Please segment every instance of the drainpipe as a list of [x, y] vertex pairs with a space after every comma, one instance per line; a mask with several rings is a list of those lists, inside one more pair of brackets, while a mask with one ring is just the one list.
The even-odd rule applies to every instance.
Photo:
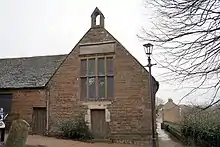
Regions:
[[49, 133], [49, 104], [50, 92], [48, 86], [46, 89], [46, 135], [50, 134]]

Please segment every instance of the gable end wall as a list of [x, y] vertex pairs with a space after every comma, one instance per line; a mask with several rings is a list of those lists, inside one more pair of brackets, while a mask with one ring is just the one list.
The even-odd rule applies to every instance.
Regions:
[[[47, 85], [49, 89], [49, 126], [50, 132], [57, 132], [61, 121], [70, 119], [80, 115], [86, 116], [90, 107], [89, 102], [81, 101], [80, 98], [80, 67], [79, 48], [79, 44], [113, 41], [115, 42], [115, 52], [114, 65], [115, 75], [114, 79], [115, 87], [115, 98], [105, 105], [105, 107], [108, 111], [110, 115], [110, 120], [108, 123], [108, 133], [107, 137], [114, 139], [119, 138], [130, 140], [150, 138], [151, 126], [150, 100], [148, 96], [148, 75], [146, 71], [124, 48], [120, 43], [116, 40], [103, 28], [91, 28], [84, 36], [67, 57], [56, 72]], [[107, 102], [96, 102], [100, 104]]]

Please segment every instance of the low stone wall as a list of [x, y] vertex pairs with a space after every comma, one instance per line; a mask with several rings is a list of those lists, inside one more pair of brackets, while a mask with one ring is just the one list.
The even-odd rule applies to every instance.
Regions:
[[183, 141], [184, 139], [184, 137], [180, 134], [182, 133], [173, 127], [171, 127], [173, 126], [167, 123], [161, 123], [161, 128], [168, 132], [178, 139], [178, 140]]
[[186, 143], [189, 144], [198, 145], [202, 147], [212, 147], [209, 143], [203, 140], [199, 140], [196, 142], [191, 138], [190, 137], [186, 138], [183, 136], [182, 136], [181, 132], [176, 129], [173, 127], [172, 128], [172, 124], [170, 124], [167, 122], [163, 123], [161, 123], [161, 128], [168, 132], [173, 136], [176, 138], [180, 141], [186, 144]]

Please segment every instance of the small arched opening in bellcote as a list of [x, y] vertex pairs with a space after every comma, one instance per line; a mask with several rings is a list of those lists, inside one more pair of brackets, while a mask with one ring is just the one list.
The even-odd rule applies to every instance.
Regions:
[[99, 13], [96, 17], [96, 21], [95, 19], [96, 23], [96, 26], [100, 25], [100, 17]]
[[105, 18], [101, 11], [96, 7], [91, 16], [91, 27], [94, 27], [92, 28], [97, 27], [104, 27], [104, 20]]

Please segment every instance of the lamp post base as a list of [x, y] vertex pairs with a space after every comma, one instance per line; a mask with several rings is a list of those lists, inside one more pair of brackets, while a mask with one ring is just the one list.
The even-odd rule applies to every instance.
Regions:
[[156, 138], [152, 138], [152, 147], [157, 147], [156, 144]]

